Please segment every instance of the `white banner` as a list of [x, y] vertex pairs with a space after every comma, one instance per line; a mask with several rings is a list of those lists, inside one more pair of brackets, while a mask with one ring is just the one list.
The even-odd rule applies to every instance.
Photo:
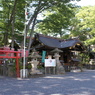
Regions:
[[56, 60], [54, 59], [45, 59], [45, 67], [55, 67], [56, 65]]

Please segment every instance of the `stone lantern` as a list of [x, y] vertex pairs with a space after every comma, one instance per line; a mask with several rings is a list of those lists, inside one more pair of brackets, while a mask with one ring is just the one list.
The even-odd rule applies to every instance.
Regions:
[[57, 74], [61, 74], [65, 73], [64, 67], [62, 65], [59, 60], [60, 55], [59, 54], [60, 52], [64, 52], [63, 51], [57, 48], [55, 48], [55, 49], [50, 52], [53, 52], [54, 53], [54, 57], [56, 60], [57, 70]]
[[50, 52], [52, 52], [56, 53], [63, 52], [63, 51], [57, 48], [55, 48], [55, 49]]
[[35, 49], [33, 49], [32, 54], [28, 56], [31, 58], [33, 59], [31, 60], [37, 60], [38, 58], [42, 58], [41, 57]]
[[32, 58], [32, 60], [30, 62], [32, 66], [31, 74], [42, 74], [37, 68], [37, 66], [39, 62], [37, 59], [40, 58], [41, 58], [41, 57], [35, 49], [31, 52], [33, 53], [28, 57]]

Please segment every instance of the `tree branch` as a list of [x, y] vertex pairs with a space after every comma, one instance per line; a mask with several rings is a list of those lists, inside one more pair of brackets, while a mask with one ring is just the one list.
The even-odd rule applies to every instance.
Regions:
[[13, 9], [10, 17], [9, 24], [11, 23], [13, 19], [13, 15], [15, 14], [16, 6], [18, 0], [15, 0], [14, 3]]

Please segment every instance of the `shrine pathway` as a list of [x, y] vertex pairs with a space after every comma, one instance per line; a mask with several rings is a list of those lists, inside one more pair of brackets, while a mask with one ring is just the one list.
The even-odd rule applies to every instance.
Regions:
[[67, 73], [64, 75], [55, 75], [43, 77], [38, 78], [34, 78], [20, 79], [21, 78], [17, 79], [15, 78], [1, 77], [0, 75], [0, 95], [95, 95], [95, 70], [87, 70], [83, 72], [78, 72], [74, 73], [74, 72]]

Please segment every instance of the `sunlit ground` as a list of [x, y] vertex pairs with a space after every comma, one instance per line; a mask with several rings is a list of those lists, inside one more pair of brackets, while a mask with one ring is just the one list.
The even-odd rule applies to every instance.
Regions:
[[44, 77], [36, 78], [30, 78], [22, 79], [10, 78], [0, 77], [0, 95], [95, 95], [95, 70], [86, 70], [88, 71], [80, 72], [73, 72], [67, 73], [63, 75], [53, 75]]

